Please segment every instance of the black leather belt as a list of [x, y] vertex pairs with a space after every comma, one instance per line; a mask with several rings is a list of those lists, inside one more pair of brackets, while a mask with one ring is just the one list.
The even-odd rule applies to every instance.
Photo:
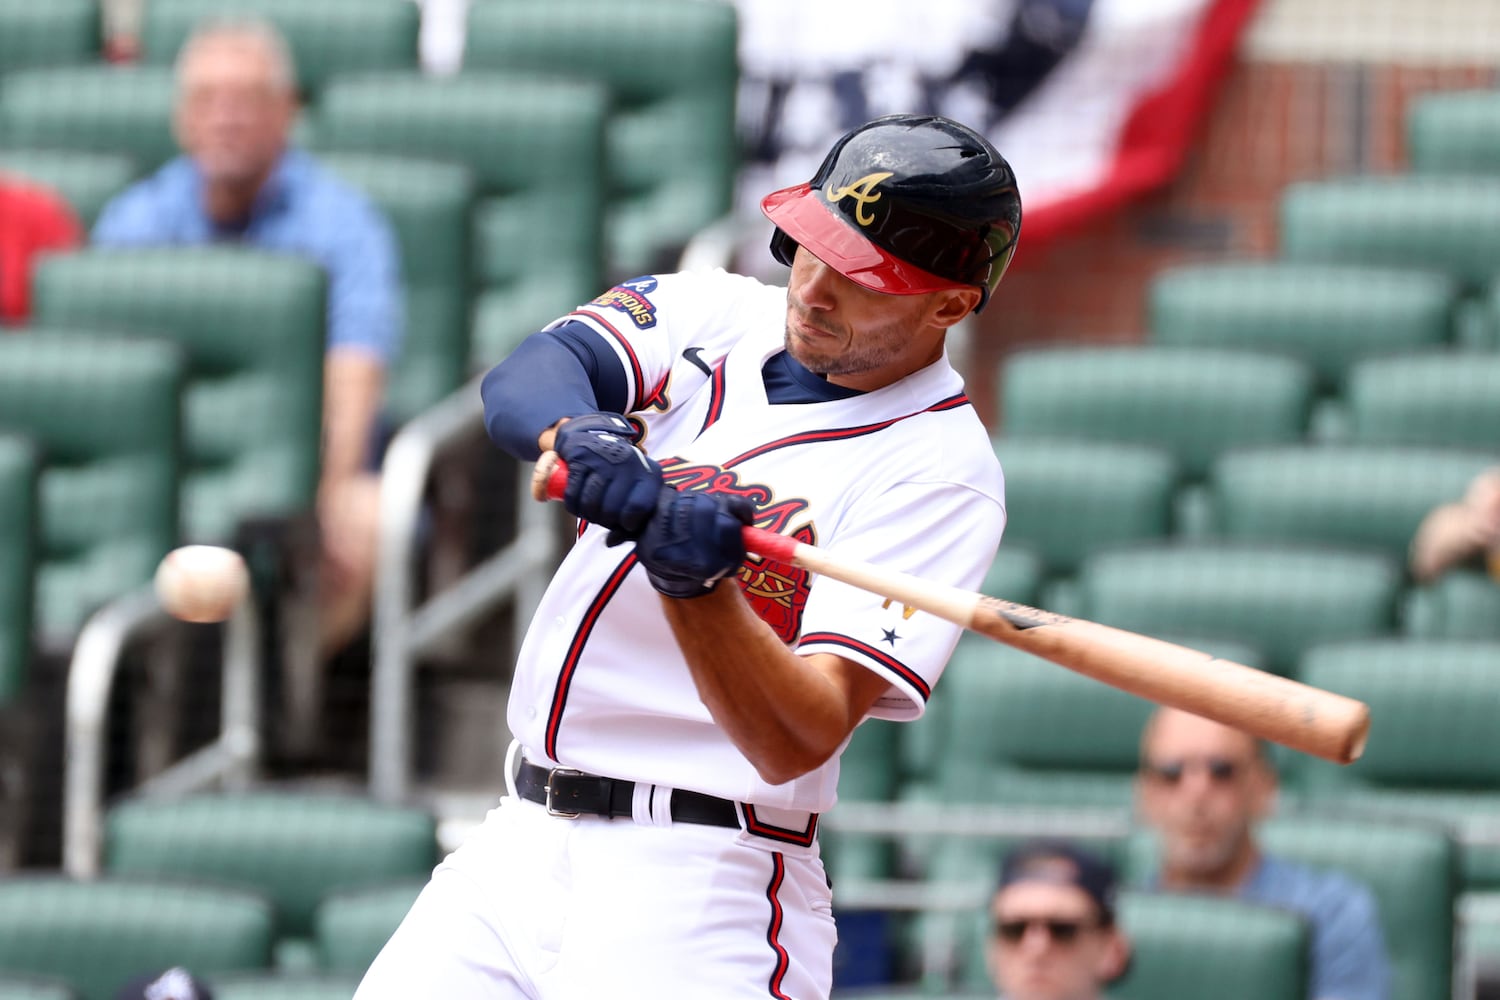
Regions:
[[[634, 816], [634, 782], [594, 775], [563, 767], [550, 769], [522, 760], [516, 782], [517, 791], [522, 798], [545, 806], [550, 814], [570, 818], [586, 815], [614, 818]], [[729, 800], [685, 790], [672, 790], [671, 815], [674, 822], [740, 828], [736, 804]]]

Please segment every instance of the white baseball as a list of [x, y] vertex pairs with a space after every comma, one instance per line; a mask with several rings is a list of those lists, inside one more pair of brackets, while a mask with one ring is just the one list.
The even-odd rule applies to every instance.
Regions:
[[249, 589], [249, 574], [242, 557], [232, 549], [206, 545], [189, 545], [172, 550], [160, 562], [154, 578], [155, 590], [164, 609], [174, 617], [188, 622], [205, 623], [220, 622], [229, 618]]

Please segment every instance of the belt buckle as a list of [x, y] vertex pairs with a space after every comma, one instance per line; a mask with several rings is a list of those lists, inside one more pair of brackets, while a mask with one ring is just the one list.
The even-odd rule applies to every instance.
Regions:
[[548, 769], [544, 790], [546, 791], [545, 808], [548, 815], [559, 818], [578, 819], [583, 813], [575, 811], [563, 811], [555, 808], [553, 802], [553, 778], [559, 775], [581, 777], [584, 772], [572, 768], [562, 767]]

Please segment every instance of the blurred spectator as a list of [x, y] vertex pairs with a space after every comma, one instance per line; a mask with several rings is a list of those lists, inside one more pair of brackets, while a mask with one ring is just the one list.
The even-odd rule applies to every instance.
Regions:
[[214, 1000], [210, 989], [184, 969], [178, 967], [132, 979], [115, 993], [114, 1000]]
[[51, 191], [25, 178], [0, 173], [0, 324], [19, 324], [29, 316], [29, 294], [32, 269], [36, 256], [41, 253], [71, 248], [81, 241], [82, 231], [69, 206]]
[[989, 905], [992, 933], [986, 959], [993, 979], [1005, 1000], [1098, 1000], [1106, 986], [1123, 976], [1130, 961], [1130, 942], [1115, 921], [1116, 874], [1109, 863], [1065, 841], [1040, 841], [1025, 844], [1008, 853], [1002, 863], [999, 883]]
[[1160, 708], [1149, 721], [1143, 735], [1137, 792], [1140, 815], [1159, 834], [1162, 853], [1150, 887], [1168, 891], [1215, 893], [1292, 910], [1308, 919], [1312, 937], [1310, 1000], [1387, 1000], [1390, 995], [1390, 968], [1374, 898], [1368, 888], [1342, 874], [1310, 868], [1265, 854], [1257, 844], [1254, 827], [1272, 811], [1278, 790], [1277, 776], [1264, 743], [1248, 734], [1181, 711]]
[[329, 338], [325, 369], [323, 473], [319, 491], [319, 519], [322, 538], [322, 653], [326, 657], [339, 651], [364, 627], [373, 580], [378, 478], [374, 471], [385, 373], [400, 340], [403, 308], [397, 246], [388, 221], [361, 195], [333, 177], [304, 152], [289, 147], [297, 107], [294, 69], [284, 40], [269, 24], [251, 19], [210, 21], [194, 30], [178, 55], [175, 133], [185, 153], [114, 199], [104, 210], [91, 237], [102, 246], [232, 243], [308, 256], [329, 273]]
[[1423, 519], [1410, 545], [1409, 563], [1412, 574], [1419, 581], [1430, 582], [1456, 566], [1478, 560], [1483, 555], [1489, 556], [1490, 572], [1500, 583], [1500, 465], [1476, 475], [1461, 499], [1435, 508]]

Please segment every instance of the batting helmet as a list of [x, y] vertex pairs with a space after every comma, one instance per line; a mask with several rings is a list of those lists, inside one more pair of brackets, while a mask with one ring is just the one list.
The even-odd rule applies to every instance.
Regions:
[[789, 267], [799, 244], [852, 281], [876, 291], [895, 294], [916, 294], [953, 288], [978, 287], [983, 295], [975, 311], [981, 310], [1011, 261], [1021, 227], [1021, 202], [1014, 174], [1009, 164], [986, 139], [968, 127], [943, 117], [902, 114], [882, 117], [848, 132], [835, 144], [810, 182], [773, 192], [762, 200], [762, 210], [776, 226], [770, 246], [774, 257]]

